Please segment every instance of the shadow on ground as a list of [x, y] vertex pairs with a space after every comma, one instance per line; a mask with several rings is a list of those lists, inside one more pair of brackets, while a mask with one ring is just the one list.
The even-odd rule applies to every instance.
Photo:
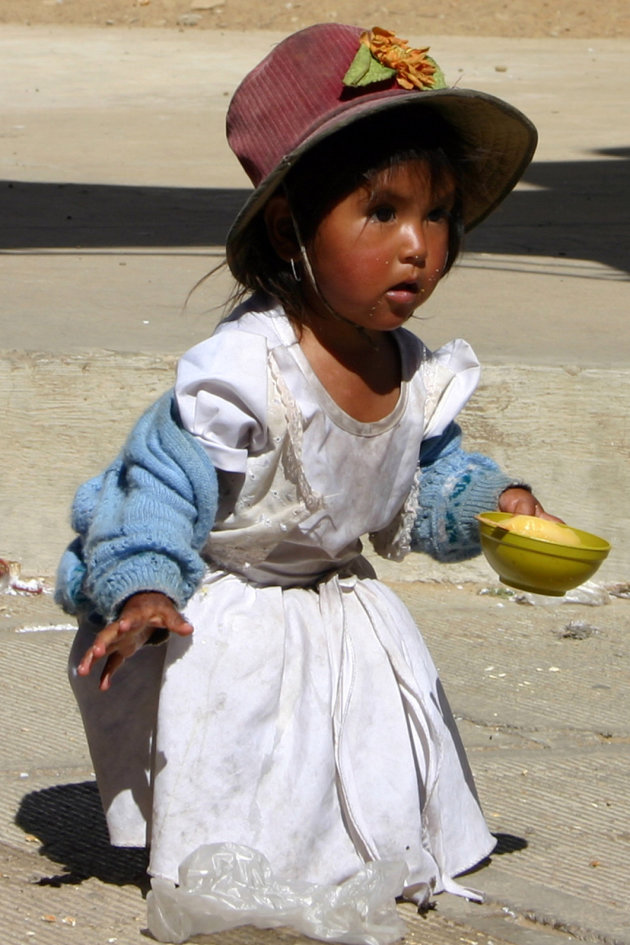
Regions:
[[492, 856], [510, 854], [524, 850], [528, 847], [527, 841], [523, 838], [514, 835], [502, 833], [493, 834], [497, 842], [495, 849], [492, 852]]
[[[239, 189], [205, 189], [0, 181], [0, 219], [4, 220], [0, 236], [0, 250], [74, 249], [103, 250], [115, 247], [183, 248], [223, 245], [230, 223], [250, 191]], [[626, 209], [630, 201], [630, 147], [597, 151], [589, 161], [532, 164], [524, 179], [529, 186], [512, 194], [481, 228], [469, 237], [466, 248], [476, 252], [573, 258], [598, 262], [624, 273], [630, 273], [627, 245], [630, 222]]]
[[[90, 878], [96, 878], [106, 883], [118, 885], [135, 884], [144, 892], [148, 891], [149, 881], [147, 875], [148, 855], [145, 849], [113, 847], [109, 842], [106, 825], [95, 781], [58, 785], [27, 794], [22, 800], [15, 819], [17, 825], [27, 833], [36, 836], [41, 842], [40, 853], [63, 867], [62, 873], [41, 877], [38, 884], [56, 886], [79, 883]], [[501, 856], [523, 850], [527, 847], [527, 840], [504, 832], [495, 835], [497, 844], [491, 856]], [[488, 864], [488, 858], [475, 869], [479, 869]]]
[[37, 837], [41, 841], [40, 853], [50, 860], [63, 866], [62, 873], [41, 878], [38, 884], [56, 886], [79, 883], [93, 877], [107, 883], [119, 885], [134, 884], [146, 892], [149, 885], [147, 874], [148, 855], [144, 849], [114, 847], [110, 844], [96, 783], [88, 782], [58, 785], [27, 794], [22, 800], [15, 819], [17, 825], [26, 832]]

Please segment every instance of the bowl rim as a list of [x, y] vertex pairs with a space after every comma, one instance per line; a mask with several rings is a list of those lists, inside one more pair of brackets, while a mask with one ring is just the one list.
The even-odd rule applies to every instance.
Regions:
[[[576, 551], [590, 551], [608, 555], [611, 549], [610, 542], [598, 535], [576, 528], [565, 523], [557, 523], [569, 529], [580, 538], [580, 545], [566, 544], [548, 539], [509, 531], [505, 529], [501, 529], [498, 525], [494, 528], [484, 521], [479, 521], [481, 531], [486, 537], [493, 537], [493, 532], [499, 532], [502, 537], [494, 540], [509, 541], [510, 537], [518, 538], [519, 543], [524, 541], [533, 545], [542, 545], [549, 549], [553, 547]], [[481, 516], [486, 519], [500, 522], [513, 517], [513, 513], [503, 512], [495, 510], [487, 512], [483, 512], [475, 516], [479, 520]]]

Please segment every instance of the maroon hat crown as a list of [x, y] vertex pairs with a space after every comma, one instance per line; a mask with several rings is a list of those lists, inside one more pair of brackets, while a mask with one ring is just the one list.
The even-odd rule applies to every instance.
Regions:
[[[348, 94], [349, 90], [343, 85], [343, 78], [358, 49], [362, 30], [356, 27], [331, 24], [320, 24], [291, 35], [274, 49], [245, 79], [235, 93], [227, 115], [227, 140], [255, 186], [271, 173], [285, 155], [294, 150], [326, 121], [357, 103], [357, 96]], [[398, 87], [399, 94], [408, 95], [403, 89]]]

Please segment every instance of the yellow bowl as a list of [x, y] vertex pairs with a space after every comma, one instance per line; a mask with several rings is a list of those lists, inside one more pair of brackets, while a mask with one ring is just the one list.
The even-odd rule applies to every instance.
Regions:
[[[482, 551], [491, 566], [498, 574], [503, 584], [522, 590], [552, 596], [561, 596], [568, 590], [581, 584], [593, 576], [610, 551], [610, 544], [602, 538], [580, 530], [571, 528], [573, 540], [578, 539], [580, 544], [566, 544], [520, 534], [483, 521], [479, 525]], [[497, 512], [484, 512], [482, 518], [498, 523], [512, 517], [509, 513]]]

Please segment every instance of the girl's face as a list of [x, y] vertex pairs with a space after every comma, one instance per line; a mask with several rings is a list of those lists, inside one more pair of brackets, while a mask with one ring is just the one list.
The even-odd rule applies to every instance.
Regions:
[[[323, 218], [307, 248], [319, 291], [331, 308], [346, 319], [373, 331], [389, 331], [401, 325], [428, 299], [444, 271], [448, 254], [450, 215], [455, 201], [455, 180], [445, 174], [440, 185], [433, 184], [427, 162], [420, 160], [411, 160], [394, 168], [383, 171], [344, 198]], [[308, 306], [318, 312], [325, 313], [314, 292]]]

